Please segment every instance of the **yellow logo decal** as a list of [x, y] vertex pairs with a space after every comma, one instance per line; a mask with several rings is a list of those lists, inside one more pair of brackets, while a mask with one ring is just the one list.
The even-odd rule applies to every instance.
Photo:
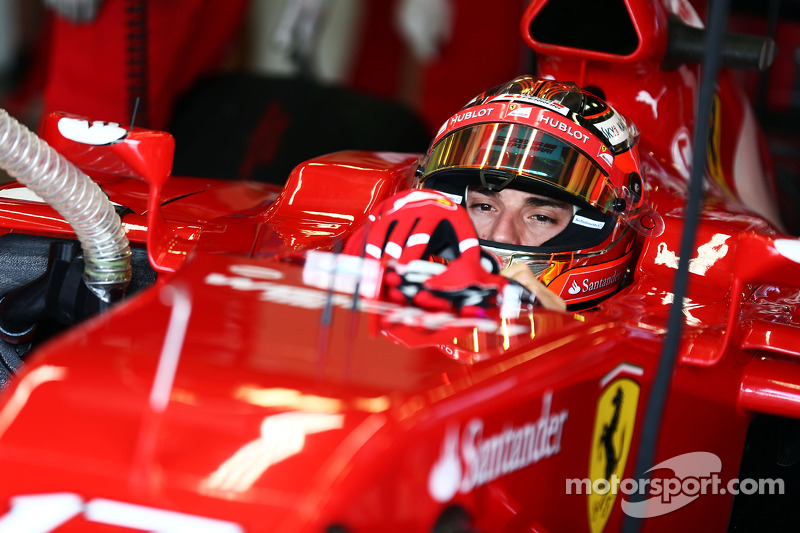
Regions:
[[591, 533], [599, 533], [604, 529], [614, 505], [619, 487], [629, 454], [636, 416], [640, 386], [630, 378], [619, 378], [610, 383], [605, 389], [598, 401], [596, 413], [590, 459], [589, 476], [593, 484], [588, 496], [588, 510]]
[[715, 92], [711, 104], [708, 133], [706, 141], [707, 151], [707, 167], [710, 177], [733, 199], [735, 196], [727, 182], [722, 168], [721, 137], [722, 128], [721, 121], [722, 113], [720, 95]]

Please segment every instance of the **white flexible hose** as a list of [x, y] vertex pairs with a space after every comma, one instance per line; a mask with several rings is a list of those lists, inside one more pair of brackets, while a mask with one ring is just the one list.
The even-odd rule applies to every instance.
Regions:
[[0, 167], [43, 199], [59, 213], [72, 227], [81, 243], [85, 261], [84, 280], [88, 288], [104, 302], [109, 303], [114, 295], [123, 293], [131, 279], [130, 245], [114, 206], [100, 188], [86, 174], [4, 110], [0, 108]]

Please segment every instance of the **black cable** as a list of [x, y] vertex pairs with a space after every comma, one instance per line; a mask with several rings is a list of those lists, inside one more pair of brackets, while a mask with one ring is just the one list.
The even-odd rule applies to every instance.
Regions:
[[334, 302], [336, 279], [338, 272], [338, 260], [343, 248], [343, 243], [342, 239], [336, 239], [333, 244], [331, 252], [332, 268], [331, 266], [330, 277], [326, 291], [326, 297], [324, 306], [320, 315], [320, 324], [318, 336], [318, 350], [317, 373], [318, 379], [322, 379], [324, 375], [332, 331], [332, 324], [334, 309]]
[[[694, 254], [696, 235], [702, 205], [705, 164], [707, 131], [710, 120], [710, 111], [720, 64], [720, 56], [728, 13], [729, 0], [714, 0], [710, 6], [705, 52], [697, 105], [697, 112], [692, 149], [692, 166], [678, 266], [674, 282], [673, 297], [662, 354], [650, 393], [642, 429], [635, 471], [638, 480], [650, 478], [646, 471], [653, 467], [662, 421], [664, 408], [671, 384], [684, 324], [684, 298], [687, 293], [689, 276], [689, 262]], [[624, 533], [634, 533], [640, 530], [643, 519], [627, 516], [623, 528]], [[643, 501], [647, 495], [638, 493], [630, 496], [632, 501]]]

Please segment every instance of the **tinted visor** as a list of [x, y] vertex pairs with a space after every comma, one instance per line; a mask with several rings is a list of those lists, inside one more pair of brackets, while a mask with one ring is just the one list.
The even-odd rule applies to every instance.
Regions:
[[608, 183], [605, 174], [590, 158], [570, 144], [540, 130], [524, 125], [508, 123], [481, 123], [455, 131], [438, 142], [430, 151], [423, 178], [436, 172], [452, 168], [497, 169], [505, 170], [518, 177], [514, 180], [513, 188], [525, 188], [526, 183], [532, 188], [541, 183], [552, 185], [605, 212], [612, 212], [615, 196]]

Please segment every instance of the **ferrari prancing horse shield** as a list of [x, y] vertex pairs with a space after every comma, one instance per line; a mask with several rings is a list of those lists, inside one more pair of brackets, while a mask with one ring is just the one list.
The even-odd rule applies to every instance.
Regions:
[[629, 453], [636, 415], [640, 386], [630, 378], [619, 378], [608, 384], [598, 401], [592, 441], [589, 472], [592, 488], [588, 496], [588, 511], [591, 533], [599, 533], [604, 529], [614, 505]]

